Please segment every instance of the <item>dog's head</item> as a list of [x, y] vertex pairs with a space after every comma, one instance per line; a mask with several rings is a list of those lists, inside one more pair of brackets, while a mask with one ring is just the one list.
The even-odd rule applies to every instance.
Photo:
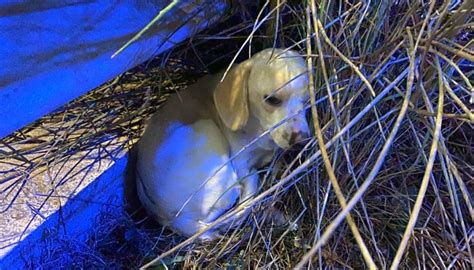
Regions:
[[304, 107], [309, 97], [307, 89], [308, 83], [307, 69], [304, 59], [295, 51], [284, 51], [280, 49], [266, 49], [256, 54], [249, 59], [232, 68], [224, 79], [217, 87], [214, 93], [214, 97], [218, 113], [226, 126], [234, 131], [245, 127], [250, 113], [256, 117], [262, 127], [266, 130], [271, 130], [271, 137], [278, 146], [286, 149], [296, 142], [308, 136], [309, 130], [305, 115]]

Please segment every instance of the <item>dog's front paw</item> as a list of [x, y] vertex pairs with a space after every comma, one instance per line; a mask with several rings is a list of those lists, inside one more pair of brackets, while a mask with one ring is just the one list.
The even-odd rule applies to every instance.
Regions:
[[[211, 228], [209, 229], [198, 237], [199, 241], [205, 242], [209, 242], [214, 240], [223, 238], [223, 236], [218, 230], [214, 228]], [[206, 229], [209, 224], [210, 223], [208, 223], [201, 221], [197, 221], [199, 222], [200, 230], [201, 231]]]

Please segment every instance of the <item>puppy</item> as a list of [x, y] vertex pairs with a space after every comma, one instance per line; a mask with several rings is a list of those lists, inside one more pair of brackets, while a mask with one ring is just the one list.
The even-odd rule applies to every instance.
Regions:
[[[139, 198], [149, 214], [160, 222], [185, 236], [191, 236], [241, 202], [248, 199], [258, 191], [259, 181], [257, 171], [270, 161], [278, 148], [287, 149], [294, 143], [308, 136], [308, 126], [303, 109], [308, 99], [308, 79], [305, 61], [297, 52], [277, 49], [266, 49], [232, 68], [222, 80], [223, 72], [203, 78], [186, 90], [170, 98], [162, 108], [150, 119], [145, 132], [138, 145], [137, 170], [137, 189]], [[208, 231], [202, 235], [200, 239], [214, 239], [225, 226]], [[234, 218], [233, 222], [244, 219], [246, 213]], [[259, 137], [255, 143], [249, 144]]]

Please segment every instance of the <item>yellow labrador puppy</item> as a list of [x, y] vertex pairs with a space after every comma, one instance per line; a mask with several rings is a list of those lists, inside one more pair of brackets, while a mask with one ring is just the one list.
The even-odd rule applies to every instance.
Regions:
[[[193, 235], [209, 223], [215, 220], [240, 202], [249, 198], [257, 192], [259, 185], [257, 171], [270, 161], [278, 148], [287, 149], [294, 143], [308, 135], [308, 126], [303, 108], [308, 99], [307, 87], [308, 79], [305, 61], [297, 52], [277, 49], [266, 49], [232, 68], [222, 81], [223, 73], [206, 76], [183, 92], [170, 98], [166, 103], [150, 120], [138, 147], [137, 170], [137, 189], [140, 200], [147, 211], [161, 223], [186, 236]], [[213, 239], [223, 227], [205, 232], [200, 239]], [[247, 145], [267, 131], [255, 144]], [[234, 219], [243, 219], [245, 213]]]

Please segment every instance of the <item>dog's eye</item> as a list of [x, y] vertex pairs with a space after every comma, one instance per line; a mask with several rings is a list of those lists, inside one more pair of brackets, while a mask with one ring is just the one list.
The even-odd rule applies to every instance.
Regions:
[[281, 104], [282, 102], [282, 100], [274, 96], [272, 96], [264, 95], [264, 98], [265, 102], [273, 106], [277, 106]]

